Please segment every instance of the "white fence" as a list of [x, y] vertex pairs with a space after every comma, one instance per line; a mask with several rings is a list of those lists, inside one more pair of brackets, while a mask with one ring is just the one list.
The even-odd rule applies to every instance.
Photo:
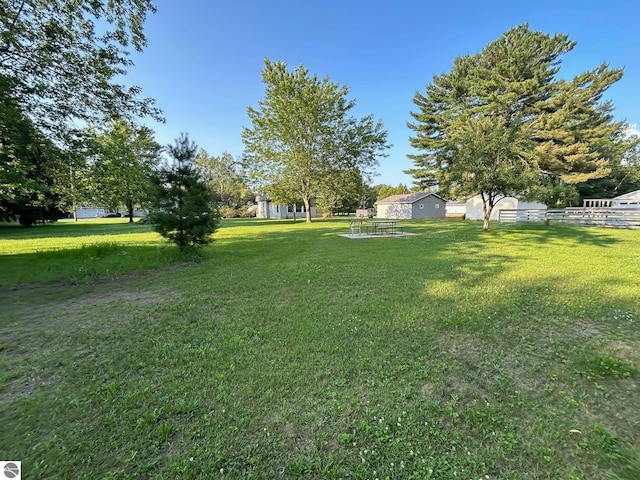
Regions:
[[499, 222], [504, 223], [529, 222], [541, 222], [546, 221], [546, 214], [547, 210], [541, 209], [501, 209], [499, 212]]
[[512, 209], [504, 209], [499, 211], [499, 221], [503, 223], [530, 222], [558, 222], [570, 224], [581, 225], [624, 226], [640, 226], [640, 208], [632, 208], [600, 207], [589, 208], [581, 207], [569, 207], [564, 209], [536, 210]]

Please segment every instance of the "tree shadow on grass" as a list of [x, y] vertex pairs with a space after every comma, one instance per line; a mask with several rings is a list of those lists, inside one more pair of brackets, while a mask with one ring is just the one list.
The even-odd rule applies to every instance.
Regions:
[[[290, 225], [288, 226], [303, 224], [309, 225], [306, 221], [305, 216], [294, 219], [259, 219], [255, 218], [225, 219], [223, 221], [223, 225], [231, 227], [234, 226], [264, 226], [266, 227], [280, 225]], [[316, 218], [312, 220], [311, 224], [316, 224], [323, 221], [323, 219]]]
[[[72, 428], [74, 443], [92, 449], [90, 433], [104, 427], [99, 421], [120, 408], [113, 431], [125, 432], [157, 404], [176, 409], [166, 418], [175, 419], [176, 438], [184, 438], [196, 431], [224, 435], [241, 420], [246, 433], [221, 441], [221, 455], [237, 459], [250, 442], [264, 455], [260, 468], [271, 464], [265, 459], [287, 455], [285, 447], [259, 439], [265, 427], [276, 428], [281, 416], [292, 433], [303, 435], [309, 427], [309, 413], [323, 422], [309, 437], [309, 444], [327, 445], [321, 454], [359, 462], [358, 452], [365, 444], [329, 443], [343, 432], [356, 432], [375, 442], [362, 426], [378, 410], [389, 416], [396, 411], [417, 424], [414, 437], [403, 437], [403, 427], [391, 425], [404, 450], [417, 447], [455, 463], [451, 445], [471, 446], [476, 457], [492, 459], [491, 478], [528, 475], [568, 477], [574, 464], [583, 478], [596, 478], [607, 468], [596, 465], [606, 456], [593, 457], [598, 438], [590, 437], [592, 448], [581, 450], [568, 431], [587, 416], [576, 414], [575, 402], [592, 402], [574, 395], [573, 370], [581, 367], [570, 354], [605, 330], [590, 330], [600, 320], [613, 335], [612, 308], [634, 313], [631, 297], [612, 295], [612, 287], [586, 306], [580, 297], [589, 285], [568, 283], [562, 274], [542, 272], [509, 284], [509, 274], [528, 267], [517, 263], [531, 259], [564, 243], [537, 243], [534, 238], [545, 233], [498, 228], [484, 233], [477, 225], [460, 223], [409, 223], [419, 236], [358, 242], [336, 236], [348, 224], [326, 221], [318, 225], [271, 229], [259, 224], [255, 229], [220, 231], [220, 239], [205, 249], [205, 262], [193, 271], [171, 272], [145, 283], [153, 295], [161, 288], [180, 292], [181, 302], [167, 302], [159, 309], [142, 310], [125, 328], [95, 332], [76, 328], [99, 318], [100, 305], [84, 308], [67, 328], [78, 336], [68, 335], [63, 348], [73, 353], [66, 360], [65, 389], [42, 405], [27, 427], [39, 425], [53, 437], [60, 425], [50, 425], [52, 406], [70, 427], [86, 422], [88, 429]], [[157, 431], [157, 418], [141, 423], [130, 439], [122, 433], [116, 438], [146, 464], [156, 453], [142, 450]], [[221, 428], [202, 430], [202, 417], [213, 414], [210, 405], [215, 403]], [[65, 396], [69, 390], [69, 398], [94, 398], [97, 392], [105, 396], [82, 411]], [[195, 448], [209, 449], [217, 440], [193, 435]], [[194, 397], [194, 411], [165, 400]], [[122, 305], [102, 304], [102, 311], [131, 312]], [[79, 259], [97, 265], [119, 251], [107, 251], [105, 257]], [[628, 402], [629, 420], [634, 421], [638, 396]], [[394, 453], [386, 436], [380, 443], [380, 453]], [[176, 445], [176, 454], [189, 459], [188, 450]], [[586, 403], [592, 412], [601, 412], [599, 403]], [[591, 252], [609, 244], [592, 242]], [[99, 296], [105, 292], [99, 284], [92, 290]], [[226, 405], [233, 406], [233, 415], [223, 413]], [[185, 384], [185, 378], [197, 379], [197, 385]], [[143, 255], [145, 250], [133, 250], [132, 257]], [[65, 458], [68, 468], [76, 460]], [[53, 453], [60, 449], [44, 444]], [[469, 456], [462, 447], [459, 456]]]
[[[592, 441], [597, 438], [597, 428], [613, 432], [621, 450], [632, 451], [640, 429], [634, 419], [640, 405], [637, 394], [638, 365], [632, 365], [625, 355], [640, 343], [637, 328], [640, 317], [640, 306], [635, 295], [621, 296], [614, 289], [591, 291], [583, 285], [567, 283], [563, 276], [544, 275], [531, 278], [528, 282], [505, 285], [470, 285], [463, 281], [458, 284], [459, 290], [434, 287], [425, 282], [421, 300], [423, 312], [415, 302], [412, 311], [397, 318], [400, 331], [396, 337], [415, 336], [417, 344], [424, 342], [430, 345], [431, 359], [425, 363], [447, 365], [443, 373], [434, 376], [428, 385], [442, 394], [442, 402], [455, 395], [459, 400], [462, 421], [458, 426], [468, 438], [482, 437], [464, 415], [471, 415], [479, 400], [487, 405], [504, 403], [503, 414], [510, 418], [503, 427], [521, 445], [530, 444], [533, 448], [527, 453], [514, 452], [511, 466], [526, 472], [530, 453], [542, 460], [545, 444], [552, 445], [554, 464], [578, 464], [585, 478], [592, 478], [609, 469], [621, 474], [627, 469], [637, 473], [639, 465], [627, 456], [611, 457], [595, 442], [587, 449], [580, 448], [578, 440], [567, 442], [566, 432], [578, 425], [582, 426], [582, 439]], [[614, 378], [623, 369], [631, 377], [629, 381]], [[521, 408], [514, 408], [513, 398], [518, 398]], [[609, 365], [619, 366], [616, 372]]]
[[521, 236], [524, 241], [536, 242], [540, 244], [569, 242], [579, 244], [590, 244], [605, 247], [613, 246], [621, 241], [609, 230], [601, 227], [575, 226], [556, 224], [549, 225], [533, 224], [523, 224], [505, 225], [496, 230], [495, 236], [503, 237], [515, 234]]

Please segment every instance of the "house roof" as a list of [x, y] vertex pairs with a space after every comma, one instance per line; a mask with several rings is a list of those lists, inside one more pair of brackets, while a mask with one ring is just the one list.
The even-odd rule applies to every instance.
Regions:
[[630, 192], [616, 197], [615, 196], [613, 200], [631, 200], [640, 199], [640, 190], [635, 190], [637, 191]]
[[376, 202], [376, 204], [410, 204], [423, 199], [427, 197], [432, 196], [445, 202], [441, 197], [436, 194], [428, 192], [421, 192], [421, 193], [393, 195], [383, 199]]

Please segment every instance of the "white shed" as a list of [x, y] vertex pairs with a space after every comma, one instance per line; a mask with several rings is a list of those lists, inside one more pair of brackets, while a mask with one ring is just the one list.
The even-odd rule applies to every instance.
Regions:
[[[496, 203], [489, 220], [498, 220], [501, 209], [538, 209], [547, 210], [547, 205], [539, 202], [525, 201], [516, 197], [503, 197]], [[478, 195], [466, 201], [466, 208], [465, 219], [470, 220], [484, 220], [483, 205], [482, 197]]]
[[466, 213], [466, 202], [464, 201], [451, 200], [446, 202], [446, 215], [453, 217], [463, 217]]

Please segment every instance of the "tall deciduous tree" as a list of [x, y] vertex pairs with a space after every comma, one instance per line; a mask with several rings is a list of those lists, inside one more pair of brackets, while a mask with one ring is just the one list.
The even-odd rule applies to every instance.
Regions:
[[174, 144], [167, 146], [167, 150], [173, 159], [174, 163], [162, 169], [154, 180], [155, 188], [155, 209], [150, 216], [154, 225], [154, 229], [164, 237], [175, 243], [181, 251], [207, 245], [212, 241], [211, 235], [217, 230], [218, 220], [217, 214], [210, 204], [210, 193], [206, 183], [201, 180], [194, 164], [198, 148], [184, 133]]
[[622, 71], [603, 64], [568, 81], [557, 78], [562, 55], [572, 50], [576, 44], [563, 34], [551, 36], [529, 29], [528, 25], [522, 25], [508, 31], [477, 54], [457, 58], [450, 73], [435, 76], [424, 94], [416, 93], [413, 100], [419, 111], [411, 113], [415, 121], [408, 126], [416, 133], [410, 139], [412, 146], [422, 152], [411, 156], [417, 167], [409, 172], [422, 184], [437, 183], [441, 195], [461, 197], [480, 194], [484, 202], [484, 229], [488, 228], [491, 211], [501, 196], [527, 193], [544, 179], [556, 178], [568, 185], [606, 176], [622, 124], [613, 121], [611, 102], [601, 102], [602, 93], [622, 76]]
[[65, 154], [50, 141], [42, 136], [31, 120], [22, 113], [5, 87], [0, 76], [0, 220], [18, 220], [23, 226], [31, 226], [34, 222], [54, 220], [65, 215], [60, 209], [60, 197], [55, 188], [55, 172]]
[[217, 157], [210, 155], [204, 150], [200, 150], [195, 161], [195, 165], [203, 181], [207, 183], [214, 196], [213, 201], [231, 211], [237, 211], [244, 206], [251, 202], [255, 197], [247, 186], [243, 175], [240, 161], [235, 159], [230, 153], [226, 152]]
[[90, 203], [94, 200], [91, 195], [94, 185], [90, 175], [91, 169], [90, 159], [95, 158], [95, 143], [92, 139], [93, 133], [89, 131], [84, 131], [81, 136], [68, 143], [67, 147], [57, 159], [57, 162], [53, 163], [55, 183], [54, 187], [60, 198], [60, 206], [64, 211], [73, 213], [73, 217], [77, 222], [77, 207], [86, 203]]
[[349, 115], [356, 101], [347, 99], [348, 87], [339, 85], [326, 78], [320, 80], [315, 76], [311, 76], [306, 68], [299, 66], [289, 72], [285, 63], [266, 60], [262, 75], [266, 88], [265, 95], [256, 108], [248, 107], [248, 114], [252, 124], [250, 128], [244, 128], [242, 135], [246, 150], [245, 157], [248, 168], [253, 178], [275, 197], [284, 198], [298, 198], [305, 206], [307, 223], [311, 221], [310, 208], [312, 199], [331, 193], [331, 181], [336, 173], [358, 169], [363, 177], [368, 174], [388, 146], [386, 142], [387, 134], [380, 121], [375, 122], [371, 115], [359, 119]]
[[96, 156], [90, 172], [93, 197], [100, 202], [112, 208], [123, 206], [126, 208], [130, 223], [133, 223], [133, 215], [136, 207], [145, 208], [150, 203], [149, 190], [151, 178], [158, 164], [161, 147], [154, 139], [153, 133], [148, 127], [134, 127], [121, 119], [115, 120], [107, 131], [96, 136]]
[[156, 10], [150, 0], [0, 0], [0, 75], [6, 79], [12, 96], [23, 113], [30, 118], [38, 129], [51, 139], [65, 138], [74, 128], [73, 121], [79, 119], [86, 123], [127, 115], [150, 115], [160, 118], [160, 113], [151, 99], [139, 99], [140, 88], [120, 85], [120, 78], [132, 64], [127, 50], [132, 47], [140, 52], [146, 43], [143, 26], [147, 13]]
[[357, 168], [347, 170], [337, 171], [333, 175], [326, 179], [328, 187], [325, 195], [318, 199], [317, 206], [327, 212], [332, 213], [341, 213], [345, 214], [350, 213], [361, 207], [364, 202], [365, 192], [365, 185], [362, 176]]

